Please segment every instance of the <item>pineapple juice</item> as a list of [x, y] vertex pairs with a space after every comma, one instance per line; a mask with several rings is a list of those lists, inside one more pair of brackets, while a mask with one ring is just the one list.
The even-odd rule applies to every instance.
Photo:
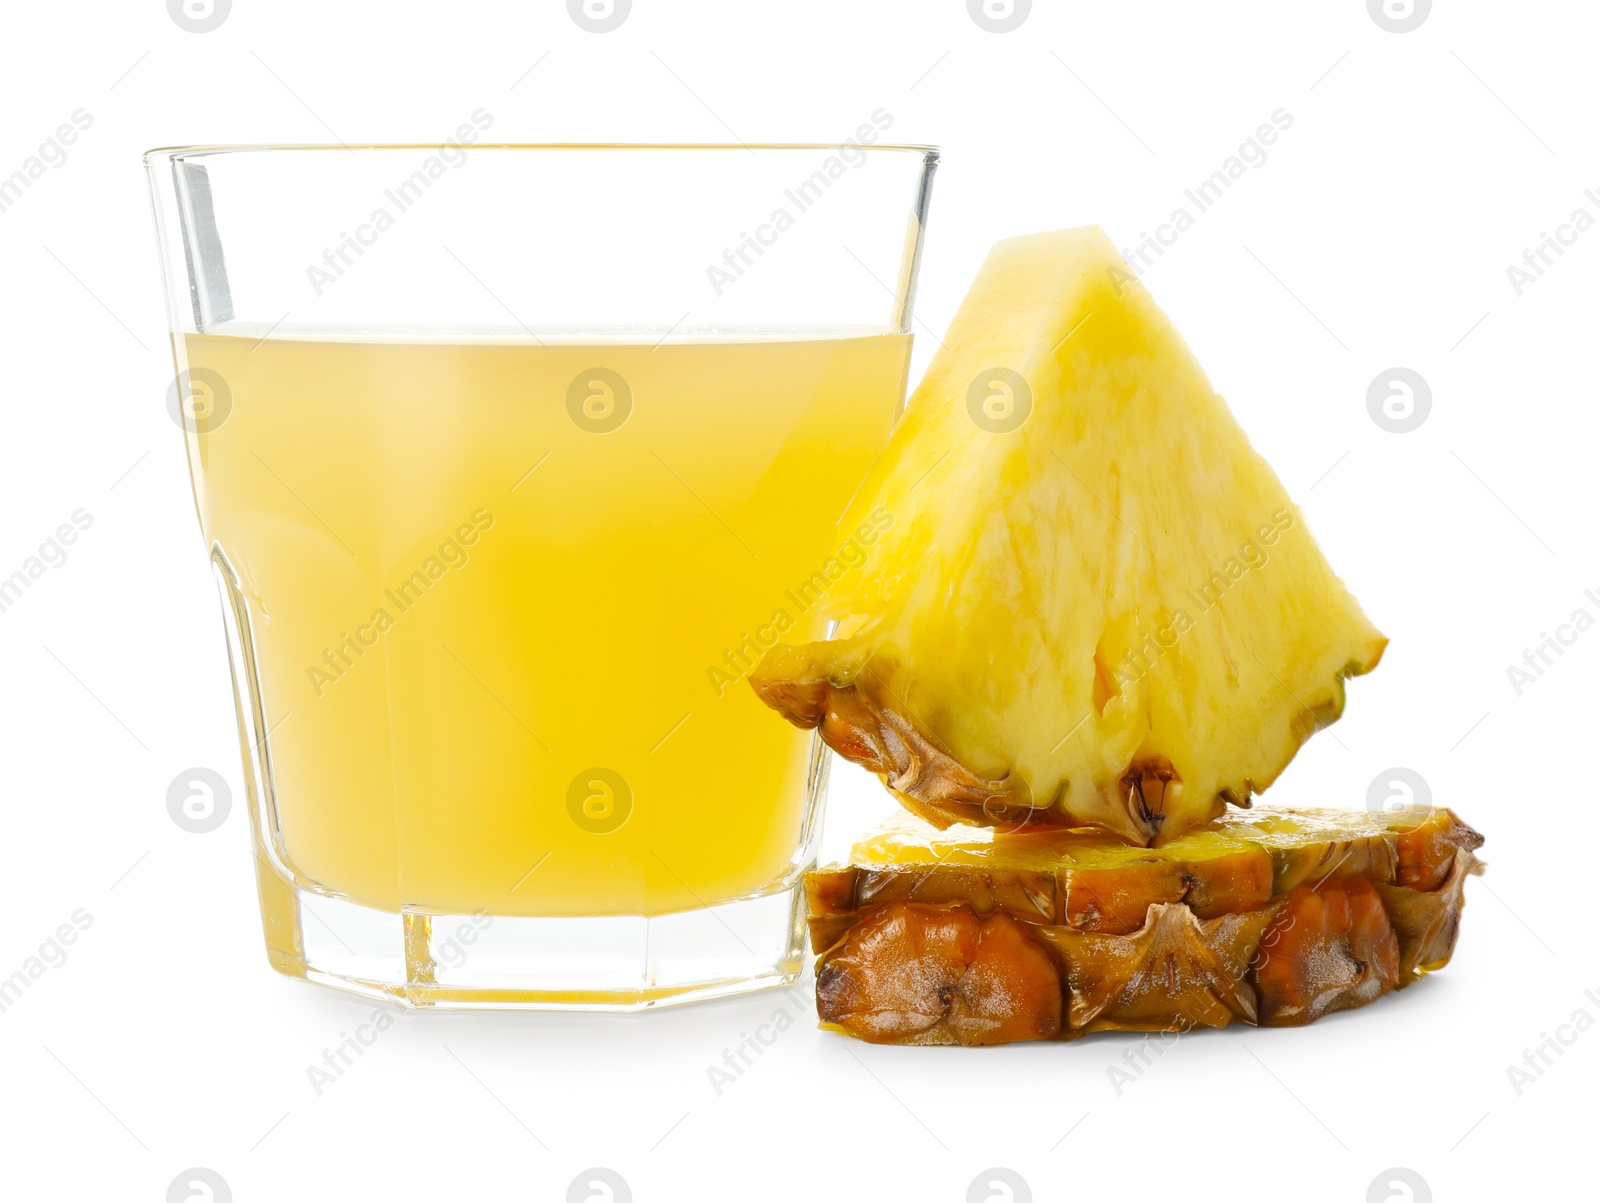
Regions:
[[812, 736], [775, 720], [742, 680], [760, 646], [826, 635], [813, 604], [820, 573], [837, 567], [835, 523], [885, 439], [904, 392], [910, 336], [775, 337], [771, 340], [549, 343], [500, 339], [354, 341], [216, 333], [181, 337], [179, 362], [221, 398], [188, 446], [202, 531], [249, 622], [254, 664], [237, 666], [270, 728], [266, 816], [279, 855], [302, 882], [386, 911], [541, 916], [663, 914], [759, 892], [789, 871], [802, 837]]

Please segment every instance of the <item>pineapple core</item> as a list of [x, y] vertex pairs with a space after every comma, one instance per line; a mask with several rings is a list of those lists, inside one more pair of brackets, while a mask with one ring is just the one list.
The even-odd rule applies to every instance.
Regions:
[[1142, 845], [1174, 837], [1270, 785], [1312, 733], [1341, 715], [1344, 678], [1375, 668], [1386, 643], [1326, 561], [1271, 467], [1254, 450], [1186, 344], [1097, 226], [1003, 240], [992, 249], [897, 428], [842, 523], [874, 534], [864, 562], [835, 585], [825, 604], [840, 624], [833, 641], [772, 648], [750, 679], [761, 698], [801, 727], [817, 727], [835, 751], [877, 772], [910, 810], [938, 824], [1097, 826]]

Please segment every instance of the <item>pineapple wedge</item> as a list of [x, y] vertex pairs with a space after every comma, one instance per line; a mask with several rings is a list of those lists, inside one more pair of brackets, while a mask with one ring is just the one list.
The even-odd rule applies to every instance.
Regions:
[[1097, 826], [1141, 846], [1174, 837], [1270, 785], [1313, 731], [1340, 717], [1346, 678], [1375, 668], [1386, 643], [1327, 563], [1271, 468], [1253, 449], [1188, 348], [1097, 226], [1005, 240], [995, 245], [887, 447], [863, 484], [843, 529], [877, 527], [863, 565], [835, 585], [825, 604], [839, 624], [834, 641], [772, 648], [750, 678], [761, 698], [797, 725], [816, 728], [838, 753], [877, 772], [910, 810], [936, 824]]
[[944, 831], [906, 815], [856, 844], [849, 863], [812, 871], [806, 881], [812, 945], [818, 954], [816, 998], [823, 1025], [875, 1043], [978, 1045], [1074, 1037], [1101, 1030], [1178, 1031], [1235, 1023], [1294, 1027], [1340, 1009], [1363, 1005], [1446, 964], [1455, 948], [1467, 877], [1483, 870], [1474, 854], [1483, 838], [1445, 809], [1376, 817], [1363, 812], [1266, 809], [1217, 821], [1153, 849], [1140, 849], [1092, 832], [1040, 829], [1014, 834], [956, 826]]

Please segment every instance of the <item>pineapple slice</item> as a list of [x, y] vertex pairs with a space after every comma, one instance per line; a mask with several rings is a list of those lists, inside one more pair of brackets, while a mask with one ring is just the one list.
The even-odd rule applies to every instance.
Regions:
[[1095, 825], [1142, 846], [1178, 835], [1270, 785], [1312, 732], [1341, 715], [1345, 678], [1372, 670], [1386, 644], [1327, 563], [1271, 468], [1256, 454], [1184, 342], [1097, 226], [1006, 240], [995, 245], [886, 449], [864, 483], [842, 529], [862, 531], [865, 561], [836, 584], [825, 603], [839, 623], [835, 641], [773, 648], [750, 677], [757, 694], [795, 724], [819, 730], [836, 752], [877, 772], [910, 810], [934, 823]]
[[1012, 834], [961, 826], [942, 831], [906, 815], [856, 843], [850, 863], [812, 871], [806, 880], [812, 943], [817, 954], [817, 1006], [824, 1026], [878, 1043], [985, 1044], [1075, 1037], [1100, 1030], [1181, 1031], [1236, 1022], [1293, 1027], [1340, 1009], [1363, 1005], [1447, 963], [1458, 935], [1466, 878], [1482, 870], [1474, 854], [1483, 838], [1445, 809], [1424, 816], [1267, 809], [1263, 813], [1226, 817], [1150, 850], [1116, 842], [1102, 833], [1043, 828]]

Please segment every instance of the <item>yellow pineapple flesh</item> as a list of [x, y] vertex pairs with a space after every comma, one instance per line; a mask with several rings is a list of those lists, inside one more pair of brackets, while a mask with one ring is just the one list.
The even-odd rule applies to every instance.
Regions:
[[839, 625], [834, 641], [773, 648], [750, 678], [759, 695], [798, 726], [815, 727], [838, 753], [877, 772], [910, 810], [936, 824], [1096, 826], [1140, 846], [1171, 839], [1270, 785], [1313, 731], [1341, 715], [1345, 678], [1374, 668], [1386, 643], [1328, 564], [1272, 469], [1254, 450], [1182, 339], [1097, 226], [1011, 239], [994, 246], [900, 423], [842, 525], [855, 530], [873, 513], [879, 535], [825, 601]]

